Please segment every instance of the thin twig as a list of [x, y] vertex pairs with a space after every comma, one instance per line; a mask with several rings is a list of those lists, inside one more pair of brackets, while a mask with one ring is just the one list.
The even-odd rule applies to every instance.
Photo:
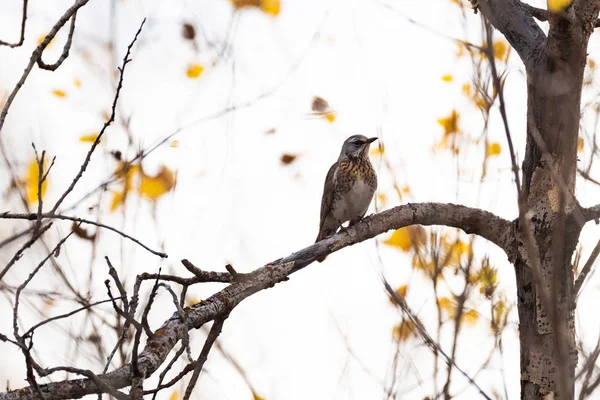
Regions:
[[119, 69], [120, 74], [118, 83], [112, 105], [110, 118], [105, 122], [100, 132], [97, 136], [89, 150], [77, 174], [65, 192], [60, 197], [51, 210], [51, 213], [55, 213], [58, 208], [62, 203], [69, 193], [71, 193], [75, 186], [81, 178], [87, 167], [91, 159], [93, 153], [100, 141], [106, 130], [112, 123], [115, 120], [116, 108], [122, 86], [123, 86], [124, 74], [126, 66], [131, 60], [129, 57], [131, 53], [131, 50], [143, 28], [146, 19], [144, 18], [131, 43], [128, 45], [126, 53], [123, 59], [122, 65]]
[[[151, 253], [162, 258], [167, 258], [168, 256], [166, 253], [154, 250], [150, 248], [135, 238], [109, 225], [83, 218], [76, 217], [59, 214], [52, 212], [48, 212], [41, 215], [41, 219], [52, 219], [67, 220], [79, 223], [82, 223], [91, 225], [106, 229], [118, 234], [123, 237], [132, 241]], [[0, 214], [0, 219], [11, 219], [34, 220], [38, 219], [38, 215], [34, 213], [15, 213], [5, 212]], [[0, 273], [0, 280], [2, 276]]]
[[227, 316], [216, 318], [202, 349], [199, 357], [194, 368], [193, 373], [187, 388], [184, 395], [183, 400], [189, 400], [192, 393], [194, 387], [197, 381], [203, 366], [214, 343], [218, 337], [222, 330], [223, 325], [225, 320]]
[[25, 33], [26, 22], [27, 18], [28, 0], [24, 0], [23, 2], [23, 6], [21, 24], [20, 38], [17, 42], [13, 43], [11, 43], [0, 40], [0, 46], [7, 46], [11, 48], [19, 47], [24, 43]]
[[43, 61], [41, 56], [37, 59], [37, 64], [39, 68], [46, 70], [54, 71], [60, 67], [60, 66], [68, 56], [72, 43], [73, 36], [75, 28], [75, 24], [77, 15], [77, 12], [75, 12], [72, 17], [69, 31], [68, 35], [67, 40], [63, 48], [62, 54], [56, 62], [52, 64], [47, 64]]
[[20, 249], [16, 252], [12, 258], [0, 272], [0, 282], [9, 270], [15, 263], [17, 261], [21, 258], [25, 250], [30, 247], [52, 226], [52, 222], [51, 222], [44, 226], [35, 233], [32, 236], [27, 242], [22, 245]]
[[581, 288], [586, 278], [595, 262], [595, 261], [600, 253], [600, 239], [594, 248], [576, 280], [573, 291], [573, 297], [576, 299], [578, 296]]

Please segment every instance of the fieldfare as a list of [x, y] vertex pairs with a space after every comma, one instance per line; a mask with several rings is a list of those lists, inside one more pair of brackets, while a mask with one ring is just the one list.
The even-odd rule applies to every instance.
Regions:
[[[355, 135], [348, 138], [343, 145], [338, 160], [332, 165], [327, 174], [321, 203], [320, 226], [316, 242], [324, 239], [334, 234], [343, 223], [349, 221], [349, 227], [360, 221], [366, 213], [377, 187], [377, 176], [368, 156], [370, 144], [378, 138], [368, 138], [362, 135]], [[320, 263], [324, 258], [317, 259]]]

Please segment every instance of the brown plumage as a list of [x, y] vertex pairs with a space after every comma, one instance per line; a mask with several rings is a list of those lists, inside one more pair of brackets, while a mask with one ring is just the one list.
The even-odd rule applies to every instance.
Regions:
[[[366, 213], [377, 187], [377, 176], [368, 156], [370, 144], [378, 138], [370, 138], [360, 135], [355, 135], [348, 138], [344, 143], [337, 162], [332, 165], [327, 174], [324, 187], [321, 205], [320, 226], [316, 242], [324, 239], [334, 234], [348, 220], [350, 227], [361, 220]], [[318, 259], [319, 263], [325, 259]]]

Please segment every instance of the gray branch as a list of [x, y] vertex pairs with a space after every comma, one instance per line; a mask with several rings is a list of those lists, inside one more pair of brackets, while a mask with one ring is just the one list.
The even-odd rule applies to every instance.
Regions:
[[[158, 370], [176, 344], [184, 338], [187, 330], [198, 329], [211, 320], [225, 317], [243, 300], [256, 293], [288, 279], [289, 275], [307, 266], [317, 259], [344, 248], [364, 241], [391, 230], [415, 224], [428, 225], [443, 225], [459, 228], [470, 234], [477, 234], [496, 244], [508, 252], [513, 248], [512, 223], [489, 212], [479, 209], [452, 204], [432, 203], [416, 203], [399, 206], [368, 217], [354, 226], [288, 256], [270, 263], [246, 275], [244, 279], [237, 281], [203, 301], [185, 309], [184, 320], [177, 311], [147, 340], [145, 349], [137, 356], [137, 366], [141, 375], [147, 378]], [[50, 383], [38, 386], [46, 400], [54, 400], [80, 398], [85, 395], [102, 393], [105, 385], [116, 389], [132, 385], [132, 366], [128, 365], [109, 373], [97, 376], [104, 386], [91, 379], [76, 379]], [[38, 395], [30, 386], [0, 394], [0, 400], [36, 400]]]

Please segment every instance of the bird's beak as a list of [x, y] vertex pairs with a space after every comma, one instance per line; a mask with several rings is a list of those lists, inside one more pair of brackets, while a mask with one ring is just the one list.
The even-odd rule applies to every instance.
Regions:
[[367, 143], [369, 144], [379, 139], [377, 137], [373, 137], [368, 139], [367, 138]]

